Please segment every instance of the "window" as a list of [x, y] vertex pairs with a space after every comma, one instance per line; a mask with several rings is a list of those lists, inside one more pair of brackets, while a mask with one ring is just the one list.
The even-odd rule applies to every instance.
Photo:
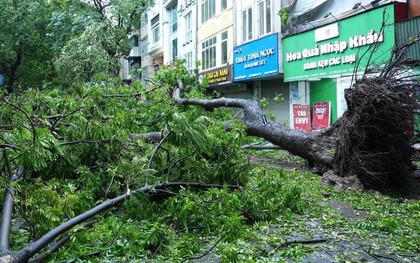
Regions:
[[148, 39], [146, 36], [145, 38], [141, 40], [141, 55], [143, 58], [147, 56], [148, 50]]
[[251, 39], [253, 38], [252, 31], [252, 8], [248, 8], [248, 9], [243, 11], [242, 14], [242, 41], [246, 41]]
[[204, 23], [215, 15], [215, 0], [202, 0], [201, 5], [201, 22]]
[[148, 16], [147, 11], [144, 11], [141, 15], [141, 27], [147, 26], [148, 20]]
[[159, 15], [156, 15], [151, 21], [152, 39], [152, 45], [154, 45], [158, 43], [159, 42], [160, 34], [159, 19]]
[[263, 0], [265, 1], [260, 1], [258, 4], [258, 36], [260, 36], [265, 34], [271, 32], [271, 15], [270, 4], [270, 0]]
[[129, 69], [130, 73], [132, 79], [139, 79], [141, 76], [139, 71], [141, 64], [141, 60], [140, 58], [136, 58], [132, 60], [131, 60], [129, 65]]
[[227, 31], [226, 31], [221, 34], [221, 62], [222, 64], [226, 64], [228, 61], [228, 52], [227, 41], [228, 35]]
[[221, 0], [221, 9], [222, 11], [226, 9], [227, 9], [227, 0]]
[[192, 41], [192, 37], [191, 20], [191, 12], [189, 12], [185, 17], [185, 25], [186, 37], [185, 42], [188, 43]]
[[178, 47], [177, 40], [176, 38], [172, 40], [172, 58], [175, 59], [177, 58], [178, 54]]
[[192, 56], [192, 52], [190, 52], [186, 54], [185, 57], [185, 65], [188, 70], [194, 69], [193, 68], [193, 63]]
[[177, 20], [178, 14], [177, 9], [177, 5], [175, 5], [170, 9], [171, 19], [171, 33], [175, 33], [177, 30]]
[[265, 20], [266, 29], [266, 33], [271, 32], [271, 11], [270, 0], [267, 0], [265, 1], [266, 5], [266, 11], [265, 15], [266, 21]]
[[214, 37], [207, 40], [202, 43], [202, 68], [203, 70], [211, 68], [216, 66], [216, 37]]
[[139, 42], [138, 35], [132, 35], [129, 39], [130, 46], [133, 47], [137, 47], [139, 46]]

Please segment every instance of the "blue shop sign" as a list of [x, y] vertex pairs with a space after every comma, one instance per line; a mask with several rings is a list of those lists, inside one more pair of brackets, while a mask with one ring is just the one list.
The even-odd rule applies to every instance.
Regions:
[[278, 52], [278, 35], [277, 33], [262, 38], [255, 41], [234, 47], [234, 81], [244, 81], [276, 75], [279, 73]]

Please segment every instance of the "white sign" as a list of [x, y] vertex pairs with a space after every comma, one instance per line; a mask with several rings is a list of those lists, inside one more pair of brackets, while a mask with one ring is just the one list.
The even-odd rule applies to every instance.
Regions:
[[339, 36], [339, 28], [338, 23], [334, 23], [317, 29], [315, 31], [315, 41], [317, 42], [333, 38]]

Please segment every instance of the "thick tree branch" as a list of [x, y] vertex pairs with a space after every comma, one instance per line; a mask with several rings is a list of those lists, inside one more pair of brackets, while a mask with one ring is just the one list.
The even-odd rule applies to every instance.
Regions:
[[17, 42], [18, 47], [15, 50], [16, 54], [16, 58], [12, 65], [11, 66], [6, 87], [8, 93], [12, 93], [15, 82], [18, 79], [17, 74], [18, 68], [19, 68], [22, 62], [22, 47], [21, 47], [19, 42]]
[[162, 139], [163, 135], [162, 132], [147, 132], [149, 133], [131, 134], [129, 139], [132, 143], [133, 142], [140, 139], [145, 139], [149, 142], [158, 142]]
[[49, 248], [47, 252], [36, 257], [35, 258], [28, 261], [29, 263], [33, 263], [44, 262], [50, 255], [56, 251], [61, 247], [67, 243], [70, 239], [71, 235], [67, 235], [57, 241], [54, 245]]
[[[0, 250], [9, 250], [10, 234], [11, 223], [13, 211], [14, 201], [15, 190], [14, 190], [9, 183], [5, 197], [1, 216], [0, 231]], [[4, 156], [9, 174], [10, 178], [10, 182], [14, 182], [18, 180], [22, 175], [24, 171], [23, 167], [19, 167], [15, 173], [11, 175], [11, 169], [9, 159], [6, 151], [4, 151]]]
[[105, 3], [105, 1], [101, 0], [93, 0], [93, 3], [96, 10], [101, 16], [101, 19], [103, 19], [107, 16], [106, 15], [105, 9], [110, 6], [111, 6], [111, 3]]
[[[211, 110], [222, 107], [231, 108], [239, 108], [243, 110], [244, 114], [242, 119], [246, 127], [246, 131], [248, 135], [260, 137], [269, 141], [283, 149], [301, 157], [319, 164], [325, 167], [331, 168], [333, 157], [329, 150], [335, 145], [334, 139], [327, 139], [323, 140], [326, 136], [322, 134], [308, 134], [301, 131], [293, 130], [283, 125], [268, 119], [261, 109], [256, 101], [244, 99], [226, 98], [213, 99], [207, 100], [191, 98], [181, 98], [181, 94], [183, 87], [182, 81], [179, 82], [173, 93], [173, 98], [179, 103], [183, 105], [191, 105], [200, 106], [207, 110]], [[317, 143], [322, 139], [324, 144]]]
[[[226, 186], [216, 184], [204, 184], [200, 183], [178, 182], [170, 182], [172, 183], [157, 184], [149, 186], [145, 186], [128, 193], [119, 196], [115, 198], [106, 200], [101, 204], [69, 220], [57, 227], [51, 230], [43, 236], [21, 250], [11, 253], [13, 259], [13, 263], [27, 262], [32, 257], [51, 243], [55, 239], [67, 231], [93, 217], [125, 201], [131, 195], [142, 192], [147, 193], [155, 191], [155, 189], [165, 189], [168, 187], [190, 187], [207, 189], [208, 188], [222, 188]], [[241, 189], [241, 186], [227, 186], [230, 189]]]
[[[28, 262], [30, 263], [34, 263], [43, 262], [47, 259], [55, 252], [69, 241], [70, 241], [71, 235], [65, 235], [64, 237], [60, 238], [57, 242], [50, 246], [46, 252], [36, 257], [29, 260]], [[96, 223], [99, 220], [93, 220], [83, 225], [84, 229], [86, 227], [89, 227]]]

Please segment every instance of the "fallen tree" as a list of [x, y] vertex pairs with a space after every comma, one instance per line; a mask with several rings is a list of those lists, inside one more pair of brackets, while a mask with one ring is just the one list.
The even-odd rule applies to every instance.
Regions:
[[[174, 89], [173, 96], [176, 101], [183, 105], [189, 105], [200, 106], [207, 110], [212, 110], [219, 107], [238, 108], [243, 110], [242, 120], [246, 127], [246, 134], [263, 138], [279, 147], [316, 164], [321, 171], [328, 175], [327, 181], [333, 184], [343, 182], [343, 178], [351, 178], [340, 187], [376, 189], [380, 191], [389, 188], [399, 187], [406, 182], [407, 176], [413, 172], [412, 159], [413, 150], [410, 144], [413, 134], [413, 115], [418, 106], [415, 98], [417, 81], [404, 75], [409, 69], [419, 65], [419, 61], [411, 61], [404, 56], [406, 49], [420, 39], [419, 34], [403, 44], [394, 48], [390, 59], [382, 70], [374, 72], [369, 66], [364, 76], [356, 81], [345, 95], [348, 108], [344, 115], [340, 118], [329, 128], [321, 132], [310, 134], [292, 129], [268, 119], [259, 105], [257, 101], [231, 98], [219, 98], [210, 100], [190, 98], [182, 98], [183, 84], [180, 80]], [[375, 52], [376, 45], [370, 52]]]
[[[281, 124], [268, 120], [256, 101], [240, 99], [221, 98], [210, 100], [202, 100], [191, 98], [181, 98], [182, 82], [178, 84], [174, 97], [180, 104], [187, 105], [203, 106], [206, 110], [212, 110], [219, 107], [239, 108], [243, 110], [243, 120], [248, 135], [261, 137], [283, 149], [314, 163], [324, 172], [333, 171], [337, 177], [352, 177], [352, 180], [359, 178], [363, 186], [369, 189], [383, 190], [388, 187], [401, 183], [405, 177], [412, 172], [411, 158], [413, 151], [410, 144], [410, 130], [412, 130], [413, 112], [416, 106], [416, 102], [413, 96], [413, 89], [412, 84], [384, 77], [375, 77], [360, 79], [346, 95], [348, 110], [335, 124], [322, 132], [309, 134], [301, 131], [293, 130]], [[361, 186], [356, 179], [350, 187]]]
[[[230, 228], [229, 235], [237, 235], [246, 219], [241, 214], [246, 213], [249, 220], [270, 218], [283, 210], [278, 207], [287, 189], [269, 195], [279, 201], [259, 205], [263, 210], [256, 215], [246, 207], [252, 208], [247, 199], [262, 194], [263, 190], [248, 190], [246, 184], [254, 170], [244, 157], [241, 148], [246, 137], [241, 125], [226, 133], [221, 119], [228, 118], [233, 114], [226, 109], [216, 114], [208, 113], [201, 109], [184, 111], [167, 96], [167, 91], [163, 85], [151, 92], [140, 85], [130, 87], [123, 84], [116, 86], [112, 80], [109, 86], [92, 84], [86, 86], [83, 94], [70, 94], [57, 90], [29, 90], [14, 94], [2, 94], [0, 113], [2, 121], [0, 128], [0, 161], [0, 194], [3, 198], [0, 227], [0, 262], [39, 262], [47, 260], [65, 245], [70, 246], [74, 242], [67, 242], [83, 232], [86, 225], [93, 229], [97, 226], [96, 222], [121, 214], [125, 217], [121, 222], [134, 218], [141, 229], [145, 220], [138, 215], [147, 212], [147, 218], [159, 214], [168, 221], [163, 223], [157, 220], [145, 223], [150, 228], [143, 231], [147, 238], [151, 230], [158, 232], [157, 236], [152, 236], [142, 244], [143, 248], [157, 253], [169, 232], [195, 228], [216, 231], [224, 231], [224, 224]], [[165, 214], [165, 209], [153, 208], [155, 203], [162, 203], [173, 210], [193, 210], [181, 215], [174, 213]], [[184, 83], [195, 84], [195, 76], [189, 75], [184, 77]], [[233, 192], [243, 193], [240, 201]], [[199, 210], [193, 208], [192, 203], [199, 203]], [[195, 213], [197, 223], [189, 218]], [[134, 92], [145, 99], [130, 95]], [[228, 195], [221, 200], [216, 195]], [[206, 211], [211, 206], [213, 211]], [[170, 201], [183, 199], [187, 201]]]
[[[410, 131], [412, 124], [412, 113], [416, 105], [413, 95], [413, 83], [397, 76], [403, 63], [397, 49], [393, 58], [378, 77], [362, 78], [345, 94], [349, 110], [327, 130], [314, 134], [309, 134], [291, 129], [268, 119], [256, 101], [239, 99], [196, 99], [198, 93], [187, 92], [196, 85], [194, 76], [185, 76], [186, 71], [183, 67], [179, 75], [168, 68], [169, 78], [163, 69], [154, 84], [162, 86], [154, 92], [149, 92], [141, 88], [132, 97], [130, 88], [120, 90], [121, 94], [101, 94], [103, 87], [95, 84], [88, 93], [76, 98], [53, 92], [43, 99], [38, 92], [28, 91], [23, 98], [9, 98], [5, 96], [1, 115], [5, 123], [1, 134], [4, 164], [1, 169], [5, 200], [3, 206], [0, 239], [0, 262], [26, 262], [50, 246], [48, 254], [66, 243], [68, 231], [94, 217], [120, 204], [137, 192], [149, 193], [163, 190], [166, 194], [177, 195], [168, 186], [214, 188], [225, 187], [242, 190], [246, 181], [247, 164], [238, 152], [243, 134], [242, 125], [230, 126], [232, 136], [213, 123], [208, 116], [196, 109], [201, 107], [208, 111], [215, 111], [219, 108], [239, 108], [243, 110], [242, 122], [247, 135], [261, 137], [290, 152], [314, 163], [324, 172], [330, 175], [329, 180], [336, 182], [342, 179], [353, 182], [352, 187], [361, 183], [363, 187], [380, 190], [401, 183], [411, 169]], [[29, 243], [15, 252], [10, 249], [10, 228], [14, 209], [21, 213], [29, 233]], [[41, 205], [52, 206], [51, 210], [39, 209]], [[218, 117], [230, 117], [230, 114], [220, 113]], [[78, 202], [86, 205], [78, 208]], [[176, 64], [175, 71], [181, 69]], [[66, 183], [56, 183], [60, 179]], [[152, 142], [158, 142], [155, 148]]]

